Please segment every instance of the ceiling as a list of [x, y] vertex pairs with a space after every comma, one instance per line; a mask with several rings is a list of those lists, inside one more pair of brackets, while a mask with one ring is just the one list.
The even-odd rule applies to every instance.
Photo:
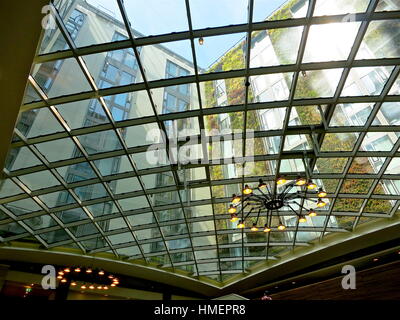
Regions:
[[[238, 8], [224, 7], [224, 2], [213, 4], [213, 13], [232, 9], [237, 13], [218, 19], [218, 14], [207, 15], [207, 4], [197, 0], [174, 1], [160, 23], [147, 30], [141, 19], [160, 9], [153, 0], [146, 9], [133, 2], [109, 1], [103, 5], [77, 0], [53, 2], [52, 17], [43, 32], [32, 67], [4, 171], [5, 179], [0, 182], [0, 239], [3, 243], [38, 244], [41, 250], [96, 256], [137, 266], [146, 266], [218, 287], [225, 286], [286, 261], [298, 258], [337, 238], [362, 236], [370, 228], [383, 228], [385, 222], [397, 218], [400, 196], [399, 126], [400, 122], [400, 48], [400, 8], [398, 1], [335, 1], [309, 0], [289, 1], [273, 12], [260, 0], [238, 1]], [[327, 192], [326, 205], [304, 223], [299, 223], [293, 213], [283, 209], [273, 212], [271, 233], [249, 231], [256, 214], [251, 214], [246, 228], [239, 230], [229, 220], [228, 207], [233, 193], [240, 193], [245, 184], [256, 186], [260, 177], [272, 185], [279, 175], [293, 180], [299, 175], [308, 176]], [[288, 226], [283, 232], [275, 229], [280, 220]]]

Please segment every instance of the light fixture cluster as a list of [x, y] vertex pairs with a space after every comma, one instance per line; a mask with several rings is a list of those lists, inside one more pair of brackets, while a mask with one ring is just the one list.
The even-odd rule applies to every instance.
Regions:
[[76, 267], [66, 267], [59, 270], [57, 275], [57, 279], [63, 284], [69, 284], [74, 287], [78, 286], [78, 281], [84, 284], [80, 285], [80, 289], [85, 290], [87, 289], [92, 290], [96, 289], [99, 290], [107, 290], [111, 287], [115, 287], [119, 285], [119, 279], [113, 275], [109, 274], [103, 270], [94, 270], [90, 267], [86, 268]]
[[[271, 232], [272, 211], [277, 210], [283, 207], [287, 207], [296, 214], [298, 218], [298, 222], [303, 223], [307, 221], [306, 217], [302, 212], [307, 212], [308, 217], [314, 217], [318, 215], [314, 208], [308, 209], [304, 207], [302, 201], [299, 202], [295, 200], [306, 200], [316, 203], [316, 208], [322, 208], [328, 203], [323, 200], [328, 194], [323, 188], [318, 188], [317, 184], [310, 179], [302, 177], [297, 177], [297, 179], [288, 181], [283, 177], [279, 177], [276, 181], [275, 188], [271, 188], [261, 179], [259, 179], [259, 185], [254, 189], [247, 184], [245, 185], [241, 195], [233, 194], [231, 203], [228, 209], [230, 216], [230, 221], [235, 222], [239, 220], [236, 228], [245, 229], [245, 221], [252, 211], [258, 210], [257, 221], [251, 225], [250, 231], [256, 232], [261, 228], [256, 225], [261, 214], [266, 212], [267, 222], [262, 229], [265, 232]], [[281, 221], [276, 228], [282, 232], [286, 227]], [[299, 213], [290, 205], [295, 204], [301, 209]], [[318, 200], [313, 199], [306, 196], [311, 194], [316, 196]], [[290, 192], [293, 188], [297, 188], [296, 192]], [[245, 216], [245, 208], [249, 209]], [[279, 192], [278, 191], [278, 186], [282, 186]]]

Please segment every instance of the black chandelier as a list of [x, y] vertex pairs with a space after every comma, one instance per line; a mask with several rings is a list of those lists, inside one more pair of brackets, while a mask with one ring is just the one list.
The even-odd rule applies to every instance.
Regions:
[[[235, 222], [238, 220], [237, 228], [241, 229], [245, 228], [245, 221], [252, 212], [258, 212], [256, 221], [251, 227], [250, 231], [257, 231], [261, 228], [257, 224], [261, 213], [266, 212], [267, 223], [263, 227], [263, 231], [267, 232], [271, 231], [272, 212], [280, 209], [284, 207], [288, 208], [295, 213], [299, 222], [306, 222], [306, 216], [301, 212], [306, 212], [311, 218], [317, 215], [315, 209], [306, 209], [303, 205], [305, 199], [315, 203], [317, 208], [323, 208], [327, 203], [323, 199], [328, 194], [323, 189], [318, 187], [312, 180], [307, 180], [306, 178], [300, 177], [294, 180], [287, 181], [283, 176], [276, 180], [276, 187], [273, 189], [260, 178], [257, 188], [252, 188], [246, 184], [243, 190], [241, 196], [233, 194], [231, 203], [228, 211], [231, 216], [230, 221]], [[283, 231], [287, 227], [280, 221], [277, 229]], [[300, 212], [294, 209], [292, 205], [296, 205], [300, 208]], [[278, 193], [278, 186], [282, 187]], [[294, 188], [298, 189], [294, 192], [291, 192]], [[318, 200], [312, 198], [314, 195]]]

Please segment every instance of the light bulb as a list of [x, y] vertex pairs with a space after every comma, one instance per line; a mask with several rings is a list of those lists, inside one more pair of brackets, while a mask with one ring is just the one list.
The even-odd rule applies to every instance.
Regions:
[[326, 197], [327, 193], [326, 191], [325, 191], [321, 188], [320, 188], [317, 195], [318, 195], [318, 197], [322, 198]]
[[277, 180], [277, 184], [280, 185], [281, 185], [285, 184], [287, 180], [284, 178], [283, 177], [279, 177]]
[[277, 226], [278, 230], [282, 231], [286, 229], [286, 228], [287, 227], [282, 224], [281, 223], [278, 227]]
[[200, 37], [199, 40], [198, 40], [200, 45], [203, 45], [204, 44], [204, 40], [203, 37]]
[[245, 188], [243, 190], [243, 194], [247, 194], [245, 195], [251, 194], [253, 190], [247, 185], [245, 185]]
[[235, 207], [231, 204], [228, 210], [229, 213], [232, 214], [236, 213], [237, 212], [237, 208]]
[[317, 186], [315, 183], [310, 180], [307, 185], [307, 188], [310, 190], [312, 190], [316, 188]]
[[113, 283], [112, 282], [111, 287], [115, 287], [116, 285], [117, 284]]
[[87, 288], [86, 285], [82, 285], [81, 288], [82, 289], [86, 289]]
[[233, 204], [237, 204], [240, 203], [241, 199], [240, 196], [236, 196], [234, 193], [232, 197], [232, 202]]
[[259, 179], [259, 183], [258, 188], [261, 189], [266, 188], [266, 183], [264, 183], [262, 179]]
[[231, 217], [230, 221], [233, 222], [235, 222], [239, 219], [238, 218], [236, 214], [232, 214]]
[[266, 223], [263, 230], [263, 232], [267, 232], [266, 233], [271, 231], [271, 230], [267, 225]]
[[66, 279], [62, 279], [61, 281], [62, 283], [66, 283], [68, 281]]
[[86, 270], [86, 273], [90, 274], [91, 272], [92, 274], [92, 268], [91, 270], [90, 268]]
[[305, 217], [305, 215], [304, 217], [303, 215], [299, 217], [299, 222], [301, 223], [305, 223], [307, 221]]
[[317, 203], [317, 207], [321, 207], [319, 208], [326, 206], [326, 204], [322, 199], [318, 199]]
[[243, 221], [242, 220], [240, 221], [239, 222], [237, 226], [237, 228], [240, 228], [241, 229], [245, 227], [245, 225]]
[[305, 185], [307, 182], [305, 178], [298, 177], [296, 180], [296, 185], [301, 186]]
[[310, 208], [308, 216], [309, 215], [310, 217], [314, 217], [318, 215], [317, 214], [315, 210], [311, 209]]
[[89, 289], [93, 290], [95, 288], [94, 285], [91, 285], [90, 284]]
[[57, 276], [57, 279], [63, 279], [63, 277], [64, 276], [61, 275]]
[[78, 273], [81, 272], [81, 269], [78, 267], [73, 270]]
[[64, 271], [65, 273], [69, 273], [71, 271], [70, 268], [65, 268]]
[[102, 270], [101, 270], [97, 273], [100, 275], [104, 275], [104, 271]]
[[72, 286], [76, 286], [77, 285], [76, 282], [72, 282], [71, 285]]
[[109, 287], [105, 286], [104, 285], [103, 290], [108, 290], [108, 288]]
[[258, 231], [258, 226], [257, 228], [256, 223], [253, 223], [253, 225], [251, 229], [250, 230], [254, 232], [257, 231]]
[[102, 290], [104, 288], [102, 286], [98, 286], [97, 288], [98, 290]]

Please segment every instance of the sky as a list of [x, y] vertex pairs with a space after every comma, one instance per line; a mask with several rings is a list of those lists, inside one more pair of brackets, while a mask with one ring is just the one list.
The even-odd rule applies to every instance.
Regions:
[[[146, 36], [175, 32], [184, 31], [188, 30], [188, 24], [185, 4], [185, 0], [124, 0], [126, 10], [133, 28]], [[247, 23], [247, 0], [190, 0], [190, 5], [193, 29], [198, 29], [243, 23]], [[221, 36], [204, 38], [204, 44], [200, 47], [196, 41], [196, 57], [198, 65], [203, 68], [207, 68], [242, 38], [246, 35], [242, 33]], [[253, 21], [256, 22], [263, 20], [288, 0], [254, 0]], [[191, 61], [193, 60], [189, 40], [166, 43], [162, 44], [165, 46]], [[121, 20], [121, 18], [116, 0], [87, 0], [87, 2], [101, 9], [112, 13], [115, 18]]]

